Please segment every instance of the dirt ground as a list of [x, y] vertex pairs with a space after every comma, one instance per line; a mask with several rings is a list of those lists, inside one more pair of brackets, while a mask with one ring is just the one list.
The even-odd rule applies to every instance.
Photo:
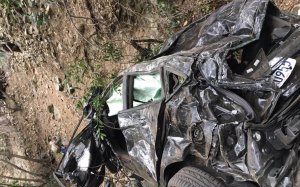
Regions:
[[[17, 186], [27, 183], [35, 187], [45, 182], [47, 186], [56, 186], [51, 177], [51, 173], [56, 166], [62, 155], [51, 143], [55, 139], [61, 139], [61, 144], [66, 145], [73, 131], [81, 116], [82, 99], [87, 91], [91, 86], [97, 86], [105, 84], [121, 70], [154, 54], [159, 50], [161, 43], [153, 43], [147, 55], [141, 56], [142, 52], [133, 47], [131, 40], [152, 39], [163, 41], [177, 30], [199, 17], [208, 13], [225, 3], [227, 1], [197, 0], [178, 0], [174, 1], [150, 0], [139, 1], [135, 0], [127, 0], [123, 1], [115, 0], [76, 0], [72, 1], [62, 0], [25, 0], [18, 3], [0, 3], [0, 41], [11, 42], [18, 46], [19, 50], [7, 51], [0, 62], [7, 79], [6, 96], [5, 102], [1, 106], [1, 119], [5, 120], [0, 126], [0, 133], [4, 138], [0, 140], [0, 148], [11, 154], [22, 155], [28, 158], [42, 160], [45, 164], [14, 158], [9, 159], [14, 164], [18, 165], [24, 169], [43, 174], [47, 177], [41, 177], [22, 172], [0, 161], [0, 176], [12, 176], [16, 178], [28, 178], [43, 181], [41, 182], [25, 182], [16, 179], [0, 181], [4, 183]], [[282, 10], [291, 11], [294, 5], [300, 2], [294, 1], [274, 0]], [[2, 133], [1, 127], [4, 123], [12, 131]]]

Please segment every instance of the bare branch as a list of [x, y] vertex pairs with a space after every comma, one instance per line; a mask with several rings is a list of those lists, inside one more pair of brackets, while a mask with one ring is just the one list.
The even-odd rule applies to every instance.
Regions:
[[33, 172], [26, 170], [10, 162], [3, 159], [0, 159], [0, 161], [1, 161], [9, 165], [10, 165], [16, 169], [29, 174], [35, 176], [45, 178], [43, 177], [47, 177], [45, 175], [33, 173]]

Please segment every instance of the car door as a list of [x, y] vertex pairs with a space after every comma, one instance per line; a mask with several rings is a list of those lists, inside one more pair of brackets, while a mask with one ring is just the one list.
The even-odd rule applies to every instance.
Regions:
[[160, 121], [161, 107], [164, 97], [163, 78], [161, 69], [157, 69], [150, 72], [127, 73], [124, 77], [124, 87], [123, 92], [125, 104], [124, 106], [125, 110], [119, 112], [118, 117], [119, 124], [122, 129], [122, 132], [125, 138], [129, 159], [122, 164], [129, 168], [136, 174], [145, 179], [149, 182], [154, 184], [157, 183], [157, 163], [158, 157], [157, 157], [155, 144], [157, 136], [158, 127], [162, 125]]

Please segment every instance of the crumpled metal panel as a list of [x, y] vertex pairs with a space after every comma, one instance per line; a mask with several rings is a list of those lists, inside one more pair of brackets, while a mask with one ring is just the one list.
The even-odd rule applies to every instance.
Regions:
[[119, 124], [121, 128], [123, 128], [122, 132], [125, 138], [129, 157], [130, 161], [123, 164], [129, 168], [137, 174], [147, 180], [151, 183], [155, 184], [157, 181], [156, 169], [157, 161], [157, 156], [155, 150], [155, 143], [157, 132], [157, 126], [163, 124], [158, 124], [158, 118], [157, 118], [159, 114], [160, 102], [155, 102], [145, 106], [141, 106], [139, 110], [126, 111], [118, 115]]
[[[292, 78], [280, 89], [269, 76], [271, 66], [264, 69], [257, 73], [255, 79], [242, 73], [238, 74], [234, 73], [228, 64], [226, 58], [230, 50], [236, 50], [256, 41], [264, 34], [262, 30], [269, 12], [273, 12], [274, 15], [291, 23], [296, 30], [298, 26], [294, 23], [300, 23], [300, 18], [281, 13], [267, 0], [236, 0], [221, 8], [207, 17], [198, 20], [177, 33], [165, 44], [161, 51], [161, 55], [175, 55], [182, 54], [197, 57], [196, 66], [192, 73], [200, 71], [178, 94], [173, 96], [166, 104], [167, 120], [169, 130], [162, 158], [161, 179], [163, 177], [166, 167], [173, 163], [184, 161], [188, 155], [196, 156], [205, 167], [213, 168], [217, 171], [233, 177], [235, 181], [253, 181], [262, 186], [290, 186], [294, 183], [293, 174], [297, 169], [298, 152], [296, 151], [298, 143], [293, 144], [291, 149], [285, 148], [278, 150], [274, 149], [266, 134], [267, 131], [274, 134], [275, 129], [281, 128], [285, 122], [279, 119], [291, 120], [292, 116], [287, 114], [279, 117], [276, 123], [270, 120], [275, 111], [281, 110], [281, 103], [286, 101], [288, 97], [295, 93], [299, 90], [299, 70], [295, 69]], [[300, 49], [291, 46], [291, 42], [286, 41], [285, 52], [292, 48], [295, 51], [280, 57], [279, 62], [296, 54]], [[273, 54], [268, 54], [265, 63], [275, 58]], [[299, 103], [292, 112], [300, 113]], [[209, 124], [210, 128], [208, 132], [205, 124]], [[295, 30], [295, 38], [299, 38]], [[298, 59], [296, 67], [300, 64]], [[200, 131], [203, 135], [199, 137]]]
[[250, 40], [259, 37], [263, 22], [265, 18], [266, 11], [269, 0], [256, 0], [252, 1], [242, 0], [236, 0], [222, 7], [217, 11], [208, 16], [198, 20], [191, 24], [181, 31], [176, 34], [170, 39], [168, 41], [161, 50], [161, 52], [172, 53], [190, 50], [194, 48], [204, 47], [212, 49], [224, 48], [228, 45], [235, 44], [237, 48], [239, 43], [244, 45], [243, 41]]
[[[96, 172], [100, 167], [104, 160], [102, 154], [102, 150], [97, 140], [94, 133], [95, 127], [92, 123], [85, 128], [73, 139], [68, 148], [56, 172], [57, 175], [64, 178], [65, 180], [70, 181], [74, 184], [83, 187], [98, 186], [102, 183], [103, 179], [102, 175], [97, 176], [92, 174]], [[104, 168], [101, 167], [102, 173], [104, 172]]]
[[166, 56], [149, 61], [148, 61], [145, 63], [140, 63], [133, 66], [124, 71], [122, 74], [127, 73], [147, 72], [152, 72], [150, 71], [156, 70], [162, 67], [167, 68], [171, 68], [179, 71], [185, 74], [186, 75], [190, 75], [192, 70], [191, 71], [191, 67], [192, 63], [196, 60], [194, 58], [190, 56], [179, 55], [175, 55], [173, 56]]

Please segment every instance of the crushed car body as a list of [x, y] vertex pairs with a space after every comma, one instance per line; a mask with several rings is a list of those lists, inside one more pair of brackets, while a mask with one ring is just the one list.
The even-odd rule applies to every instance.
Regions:
[[[149, 61], [137, 64], [123, 72], [102, 92], [96, 90], [91, 97], [95, 97], [100, 94], [103, 101], [103, 106], [100, 111], [93, 110], [89, 101], [84, 109], [91, 123], [71, 143], [55, 174], [56, 177], [71, 181], [78, 186], [90, 187], [98, 185], [103, 181], [104, 165], [112, 172], [116, 172], [122, 168], [128, 169], [152, 186], [170, 186], [170, 181], [181, 168], [188, 167], [199, 168], [218, 180], [221, 186], [260, 186], [265, 187], [286, 186], [295, 186], [295, 177], [299, 164], [300, 96], [300, 17], [279, 11], [269, 0], [236, 0], [197, 20], [173, 35], [165, 44], [158, 55]], [[106, 137], [100, 140], [96, 138], [97, 125], [101, 121]]]

